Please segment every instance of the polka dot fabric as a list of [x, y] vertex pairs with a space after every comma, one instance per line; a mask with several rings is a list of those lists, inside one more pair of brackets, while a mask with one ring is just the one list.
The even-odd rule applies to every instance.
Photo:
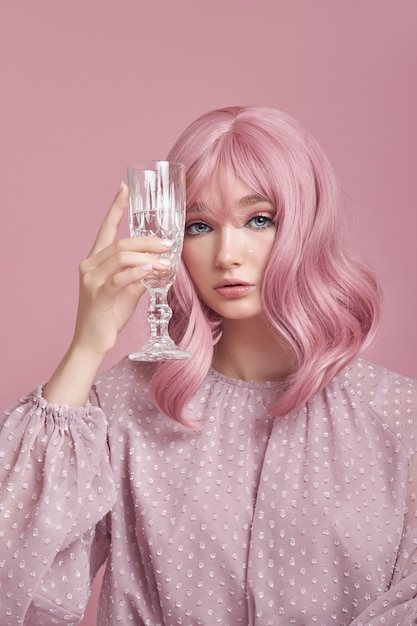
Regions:
[[104, 560], [108, 559], [99, 604], [99, 626], [158, 625], [252, 626], [317, 625], [356, 626], [417, 624], [417, 538], [415, 382], [358, 359], [300, 409], [285, 418], [270, 417], [266, 408], [281, 391], [280, 383], [253, 383], [231, 380], [210, 369], [203, 386], [186, 407], [186, 416], [201, 425], [193, 431], [160, 414], [149, 397], [148, 366], [125, 360], [101, 376], [92, 392], [91, 403], [83, 409], [56, 408], [42, 400], [40, 389], [7, 413], [1, 433], [0, 568], [0, 624], [8, 625], [78, 624], [84, 610], [90, 579]]

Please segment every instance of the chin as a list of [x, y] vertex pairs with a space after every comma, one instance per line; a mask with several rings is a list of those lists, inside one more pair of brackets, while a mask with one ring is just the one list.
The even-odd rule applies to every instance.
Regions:
[[258, 318], [262, 316], [262, 310], [258, 309], [254, 310], [238, 311], [234, 312], [230, 311], [218, 310], [216, 312], [225, 320], [236, 321], [246, 321], [244, 320], [250, 321]]

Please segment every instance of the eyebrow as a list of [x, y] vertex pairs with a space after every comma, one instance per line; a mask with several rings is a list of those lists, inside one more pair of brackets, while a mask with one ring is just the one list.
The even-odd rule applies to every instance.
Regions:
[[249, 206], [256, 204], [260, 202], [269, 202], [265, 197], [258, 194], [255, 194], [251, 195], [245, 196], [239, 199], [238, 205], [243, 208]]
[[207, 209], [207, 205], [203, 203], [199, 202], [195, 202], [188, 206], [187, 207], [187, 213], [197, 213], [202, 212]]
[[[269, 202], [269, 200], [263, 196], [258, 194], [254, 194], [250, 195], [244, 196], [238, 200], [238, 207], [243, 208], [254, 205], [261, 202]], [[204, 211], [208, 209], [206, 203], [196, 202], [188, 206], [188, 212], [199, 212]]]

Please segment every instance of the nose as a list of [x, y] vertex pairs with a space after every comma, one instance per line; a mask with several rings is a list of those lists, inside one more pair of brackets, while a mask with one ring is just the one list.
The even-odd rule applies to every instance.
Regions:
[[244, 253], [244, 243], [241, 230], [230, 225], [226, 225], [220, 229], [217, 234], [215, 261], [216, 267], [226, 269], [234, 266], [238, 266], [243, 263]]

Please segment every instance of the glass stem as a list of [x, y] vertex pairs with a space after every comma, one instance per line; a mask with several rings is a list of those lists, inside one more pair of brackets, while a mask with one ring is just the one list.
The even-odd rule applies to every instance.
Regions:
[[167, 295], [169, 287], [165, 287], [163, 288], [149, 289], [150, 295], [150, 301], [147, 316], [150, 325], [151, 341], [168, 336], [168, 325], [172, 315], [172, 311], [167, 302]]

